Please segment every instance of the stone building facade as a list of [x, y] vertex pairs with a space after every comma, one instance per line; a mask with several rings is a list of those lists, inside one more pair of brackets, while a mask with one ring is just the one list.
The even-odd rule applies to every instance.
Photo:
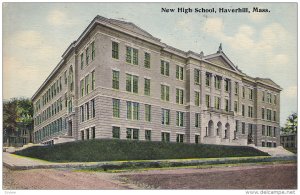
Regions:
[[269, 78], [254, 78], [247, 75], [237, 68], [224, 53], [221, 45], [215, 54], [207, 55], [190, 51], [186, 52], [167, 45], [132, 23], [96, 16], [77, 40], [72, 43], [62, 55], [62, 59], [44, 82], [32, 97], [34, 105], [34, 139], [36, 143], [58, 143], [62, 141], [101, 138], [113, 138], [195, 143], [241, 145], [254, 144], [258, 146], [276, 147], [279, 143], [280, 87]]

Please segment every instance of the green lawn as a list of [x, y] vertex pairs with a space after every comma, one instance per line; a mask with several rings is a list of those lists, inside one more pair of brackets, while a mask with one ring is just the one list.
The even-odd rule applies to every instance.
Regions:
[[56, 162], [90, 162], [109, 161], [132, 160], [144, 160], [167, 159], [177, 159], [200, 158], [236, 157], [257, 156], [269, 156], [268, 154], [247, 146], [228, 146], [214, 145], [198, 144], [176, 143], [157, 142], [128, 140], [106, 139], [97, 139], [93, 140], [90, 140], [71, 142], [49, 146], [36, 146], [19, 151], [14, 154]]

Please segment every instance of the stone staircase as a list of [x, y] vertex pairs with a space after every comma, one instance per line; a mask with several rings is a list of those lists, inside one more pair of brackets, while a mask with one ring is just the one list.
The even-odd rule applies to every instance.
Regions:
[[266, 147], [260, 147], [252, 145], [248, 145], [255, 148], [263, 152], [265, 152], [274, 157], [291, 156], [295, 156], [297, 155], [285, 149], [281, 146], [275, 147], [276, 148]]

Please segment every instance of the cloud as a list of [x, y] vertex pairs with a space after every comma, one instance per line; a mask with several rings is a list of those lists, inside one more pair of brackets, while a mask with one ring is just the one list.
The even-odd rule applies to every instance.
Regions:
[[207, 19], [204, 24], [203, 29], [206, 33], [211, 33], [215, 35], [222, 34], [224, 27], [224, 26], [223, 22], [221, 18], [207, 18]]
[[249, 14], [249, 19], [252, 21], [256, 22], [260, 22], [264, 21], [267, 15], [266, 13], [259, 13], [253, 12]]
[[293, 98], [297, 97], [297, 86], [291, 86], [287, 88], [288, 89], [283, 90], [283, 95], [284, 95], [289, 98]]
[[42, 35], [38, 32], [30, 30], [26, 31], [21, 31], [16, 33], [14, 37], [13, 35], [13, 40], [18, 46], [25, 47], [35, 47], [42, 44]]
[[60, 10], [54, 10], [50, 11], [47, 17], [47, 20], [50, 25], [57, 26], [61, 26], [68, 27], [76, 25], [77, 22], [71, 17], [69, 17], [67, 13]]

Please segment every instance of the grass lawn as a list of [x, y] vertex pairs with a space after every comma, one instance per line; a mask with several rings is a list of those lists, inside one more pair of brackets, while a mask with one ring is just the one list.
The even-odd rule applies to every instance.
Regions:
[[24, 150], [15, 152], [15, 154], [55, 162], [90, 162], [111, 161], [134, 160], [146, 160], [169, 159], [178, 159], [201, 158], [237, 157], [258, 156], [269, 156], [268, 154], [251, 147], [243, 146], [229, 146], [215, 145], [199, 144], [177, 143], [172, 143], [162, 142], [129, 140], [107, 139], [97, 139], [93, 140], [88, 140], [64, 143], [55, 145], [43, 146], [36, 146], [24, 149]]

